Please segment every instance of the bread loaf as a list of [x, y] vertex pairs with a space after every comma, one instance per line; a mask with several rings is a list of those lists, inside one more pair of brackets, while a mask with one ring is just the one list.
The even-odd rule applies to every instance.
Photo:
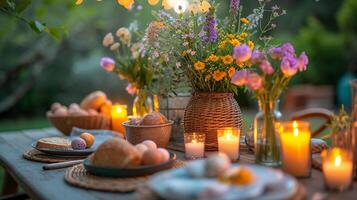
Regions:
[[99, 110], [102, 105], [107, 101], [107, 97], [105, 93], [101, 91], [95, 91], [84, 98], [80, 104], [80, 107], [83, 109], [88, 110], [90, 109]]
[[66, 150], [71, 149], [71, 141], [68, 139], [60, 137], [50, 137], [48, 138], [43, 138], [38, 140], [36, 144], [36, 147], [40, 148], [53, 149], [62, 150]]
[[114, 138], [104, 142], [99, 146], [94, 154], [90, 158], [93, 165], [101, 167], [118, 168], [127, 168], [139, 166], [141, 162], [140, 154], [136, 148], [131, 144], [125, 140], [118, 138]]

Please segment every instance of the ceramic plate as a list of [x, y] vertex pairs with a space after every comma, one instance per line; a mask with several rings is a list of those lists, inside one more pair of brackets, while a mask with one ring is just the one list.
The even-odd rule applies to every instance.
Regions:
[[[193, 179], [187, 172], [187, 168], [173, 170], [154, 175], [149, 181], [149, 187], [155, 192], [165, 199], [213, 199], [217, 200], [240, 199], [257, 199], [266, 200], [287, 199], [291, 197], [296, 193], [298, 186], [297, 180], [285, 174], [278, 170], [254, 165], [244, 165], [234, 164], [233, 167], [239, 167], [243, 166], [252, 170], [256, 179], [253, 183], [246, 186], [234, 186], [223, 184], [214, 179], [203, 178]], [[202, 165], [203, 163], [197, 165]]]
[[38, 148], [36, 145], [37, 142], [35, 142], [31, 144], [32, 147], [44, 153], [53, 155], [58, 156], [67, 157], [71, 156], [72, 157], [82, 157], [87, 156], [94, 152], [95, 150], [95, 148], [93, 147], [87, 149], [81, 150], [75, 150], [71, 149], [63, 150], [52, 149], [44, 148]]
[[92, 165], [88, 157], [84, 162], [84, 166], [88, 172], [94, 175], [100, 176], [113, 177], [129, 177], [142, 176], [151, 174], [167, 169], [171, 168], [173, 164], [176, 159], [176, 155], [175, 154], [170, 152], [170, 160], [164, 163], [159, 164], [155, 165], [149, 165], [132, 168], [112, 168], [100, 167]]

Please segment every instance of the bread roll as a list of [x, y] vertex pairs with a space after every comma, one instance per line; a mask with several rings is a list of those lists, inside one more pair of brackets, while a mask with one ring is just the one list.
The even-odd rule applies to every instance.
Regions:
[[102, 105], [106, 102], [107, 98], [105, 93], [101, 91], [95, 91], [84, 98], [80, 104], [80, 107], [83, 109], [88, 110], [90, 109], [99, 110]]
[[168, 120], [167, 120], [165, 116], [160, 113], [155, 111], [156, 112], [153, 112], [149, 114], [145, 115], [139, 123], [139, 125], [155, 125], [166, 124]]
[[98, 148], [91, 158], [92, 165], [103, 167], [120, 168], [127, 168], [139, 166], [141, 162], [140, 155], [138, 151], [133, 145], [126, 141], [122, 139], [118, 138], [113, 138], [102, 143]]
[[50, 137], [46, 138], [43, 138], [38, 140], [36, 144], [36, 147], [41, 148], [51, 149], [66, 150], [71, 149], [71, 141], [68, 139], [60, 137]]

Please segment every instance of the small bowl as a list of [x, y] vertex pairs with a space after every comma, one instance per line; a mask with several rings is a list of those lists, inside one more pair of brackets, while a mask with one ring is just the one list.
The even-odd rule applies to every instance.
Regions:
[[69, 136], [71, 132], [73, 127], [75, 127], [85, 129], [110, 129], [110, 119], [106, 116], [100, 114], [96, 115], [80, 116], [55, 116], [51, 113], [47, 113], [47, 117], [48, 119], [54, 127], [64, 134], [68, 136]]
[[169, 120], [168, 123], [164, 124], [156, 125], [131, 125], [128, 121], [123, 123], [125, 130], [126, 139], [131, 143], [135, 145], [140, 143], [146, 140], [151, 140], [156, 143], [158, 147], [165, 148], [167, 147], [171, 134], [172, 126], [174, 122], [175, 121]]

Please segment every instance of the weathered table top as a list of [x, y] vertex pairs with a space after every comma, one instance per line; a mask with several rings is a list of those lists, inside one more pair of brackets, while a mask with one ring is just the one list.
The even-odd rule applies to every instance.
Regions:
[[[32, 142], [42, 137], [57, 136], [61, 134], [53, 129], [42, 129], [40, 130], [27, 130], [19, 132], [0, 133], [0, 164], [10, 173], [29, 196], [33, 199], [52, 199], [50, 200], [75, 199], [77, 200], [82, 199], [90, 200], [101, 199], [132, 199], [133, 195], [129, 193], [120, 194], [116, 193], [93, 191], [71, 186], [64, 181], [64, 174], [66, 169], [54, 170], [46, 171], [42, 170], [43, 163], [29, 161], [23, 158], [22, 155], [24, 151], [29, 149]], [[323, 183], [323, 177], [321, 172], [313, 169], [311, 177], [309, 178], [299, 180], [306, 188], [308, 195], [308, 199], [315, 198], [321, 193], [326, 194]], [[353, 189], [342, 193], [329, 193], [327, 199], [341, 199], [345, 200], [352, 199], [357, 199], [357, 182], [354, 182], [354, 186]], [[182, 153], [177, 153], [179, 158], [182, 158]]]

